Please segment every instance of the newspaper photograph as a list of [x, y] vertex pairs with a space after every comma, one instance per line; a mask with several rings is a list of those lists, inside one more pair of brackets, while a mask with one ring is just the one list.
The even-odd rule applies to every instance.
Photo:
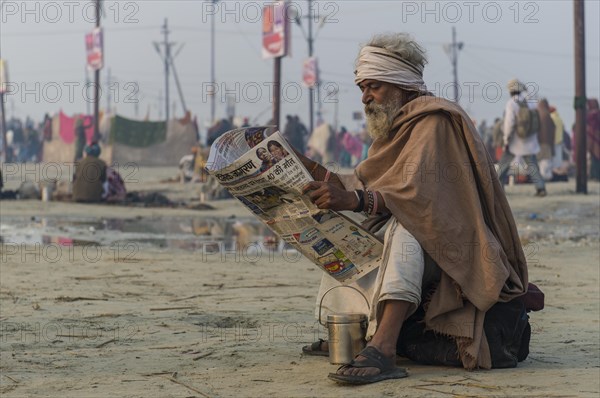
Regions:
[[308, 196], [302, 194], [302, 188], [314, 179], [279, 131], [267, 136], [270, 126], [235, 129], [223, 134], [212, 145], [206, 167], [208, 172], [237, 199], [284, 241], [304, 255], [327, 274], [344, 284], [357, 280], [378, 266], [383, 250], [383, 245], [378, 239], [341, 213], [320, 209], [311, 202]]

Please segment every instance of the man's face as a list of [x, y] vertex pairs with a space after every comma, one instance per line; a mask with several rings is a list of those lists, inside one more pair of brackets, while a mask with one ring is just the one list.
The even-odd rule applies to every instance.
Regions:
[[397, 87], [389, 83], [371, 79], [366, 79], [358, 85], [362, 93], [362, 101], [364, 105], [367, 105], [374, 101], [377, 104], [382, 104], [386, 102], [389, 98], [392, 92], [399, 91]]
[[404, 96], [402, 90], [392, 84], [370, 79], [366, 79], [358, 85], [362, 92], [362, 101], [365, 106], [365, 111], [367, 119], [367, 129], [370, 136], [374, 139], [387, 136], [393, 123], [394, 117], [405, 101], [403, 99]]

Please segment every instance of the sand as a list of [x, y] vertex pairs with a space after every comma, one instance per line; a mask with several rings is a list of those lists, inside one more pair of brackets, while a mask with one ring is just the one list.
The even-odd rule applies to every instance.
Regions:
[[[214, 202], [215, 210], [156, 209], [30, 201], [4, 201], [0, 204], [3, 244], [0, 266], [0, 321], [1, 325], [0, 392], [3, 397], [322, 397], [346, 396], [351, 397], [459, 397], [597, 397], [600, 393], [599, 184], [590, 182], [588, 196], [573, 194], [574, 182], [548, 184], [549, 197], [532, 198], [533, 186], [522, 185], [506, 188], [528, 258], [530, 279], [546, 293], [546, 309], [531, 314], [532, 336], [529, 358], [514, 369], [469, 372], [458, 368], [421, 366], [399, 357], [398, 365], [407, 368], [410, 377], [361, 387], [339, 386], [325, 377], [336, 369], [326, 358], [301, 356], [301, 346], [326, 335], [313, 318], [315, 298], [321, 273], [314, 265], [290, 252], [270, 251], [203, 255], [201, 248], [164, 240], [160, 245], [138, 231], [133, 233], [103, 230], [101, 221], [95, 228], [77, 222], [94, 219], [134, 221], [184, 220], [217, 217], [248, 217], [248, 212], [233, 200]], [[197, 197], [198, 186], [157, 182], [168, 175], [175, 175], [176, 169], [142, 170], [135, 189], [156, 189], [175, 199], [190, 200]], [[100, 245], [60, 246], [52, 242], [61, 235]], [[38, 235], [55, 236], [37, 244]]]

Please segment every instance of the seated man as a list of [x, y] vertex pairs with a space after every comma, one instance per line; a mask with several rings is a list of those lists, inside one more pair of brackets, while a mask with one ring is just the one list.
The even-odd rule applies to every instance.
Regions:
[[[373, 140], [366, 159], [357, 166], [354, 174], [348, 176], [333, 174], [309, 159], [301, 158], [315, 180], [303, 188], [318, 208], [362, 212], [368, 217], [363, 224], [377, 235], [385, 233], [383, 257], [379, 268], [352, 284], [371, 299], [366, 348], [351, 362], [328, 376], [337, 382], [359, 384], [406, 376], [406, 372], [394, 366], [397, 353], [419, 362], [429, 364], [461, 365], [466, 369], [516, 366], [527, 354], [528, 323], [523, 303], [518, 297], [526, 292], [528, 284], [527, 265], [510, 208], [488, 153], [472, 122], [458, 104], [434, 96], [428, 92], [422, 78], [426, 60], [424, 50], [407, 34], [378, 35], [361, 49], [358, 57], [355, 81], [361, 90], [369, 133]], [[331, 312], [360, 312], [364, 307], [351, 289], [334, 289], [324, 310]], [[318, 342], [302, 350], [312, 354], [327, 351], [327, 342]], [[319, 296], [337, 281], [324, 274]]]
[[105, 162], [98, 158], [100, 154], [101, 150], [97, 143], [93, 143], [84, 148], [85, 157], [76, 163], [73, 184], [73, 201], [80, 202], [89, 202], [87, 203], [101, 202], [104, 191], [104, 183], [107, 177], [106, 170], [107, 166]]

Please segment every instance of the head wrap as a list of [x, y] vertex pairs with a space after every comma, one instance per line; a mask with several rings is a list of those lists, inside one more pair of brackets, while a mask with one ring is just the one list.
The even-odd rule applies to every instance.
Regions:
[[100, 146], [96, 143], [92, 143], [84, 148], [85, 153], [89, 156], [97, 157], [100, 155], [101, 151], [101, 150]]
[[515, 78], [516, 79], [512, 79], [507, 83], [507, 87], [509, 91], [509, 93], [520, 93], [527, 90], [527, 87], [521, 82], [517, 79]]
[[414, 64], [403, 58], [398, 54], [379, 47], [369, 46], [364, 46], [360, 51], [355, 72], [355, 83], [358, 84], [367, 79], [372, 79], [398, 85], [402, 88], [413, 91], [428, 91], [423, 80], [423, 72], [424, 66]]

